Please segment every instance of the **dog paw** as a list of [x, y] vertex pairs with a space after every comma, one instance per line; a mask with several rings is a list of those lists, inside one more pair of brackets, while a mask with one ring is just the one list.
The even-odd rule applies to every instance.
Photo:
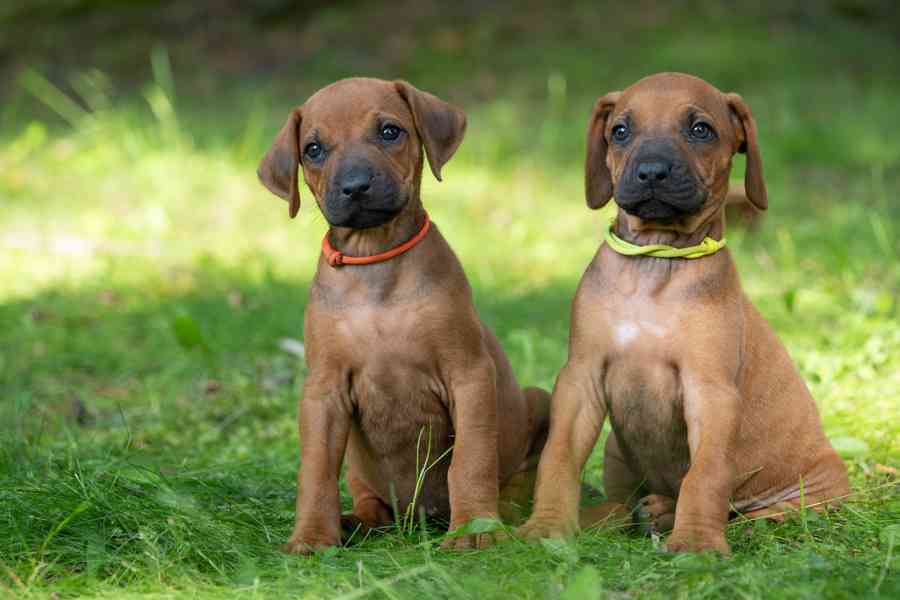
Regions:
[[316, 551], [340, 545], [338, 540], [319, 539], [311, 537], [300, 537], [294, 536], [287, 542], [279, 547], [283, 552], [296, 555], [310, 555], [315, 553]]
[[554, 521], [535, 519], [531, 519], [527, 523], [516, 530], [517, 537], [528, 540], [537, 540], [547, 538], [569, 538], [574, 536], [577, 531], [577, 527], [565, 521]]
[[731, 556], [731, 550], [723, 533], [711, 533], [684, 531], [676, 531], [666, 540], [665, 547], [665, 551], [669, 553], [695, 553], [709, 551], [714, 551], [726, 557]]
[[488, 532], [454, 535], [448, 539], [443, 542], [442, 549], [460, 550], [481, 549], [490, 547], [500, 542], [507, 540], [510, 536], [504, 531], [500, 529]]
[[359, 542], [369, 534], [377, 525], [369, 523], [364, 520], [353, 513], [346, 513], [341, 515], [340, 523], [341, 531], [341, 541], [345, 544], [354, 544]]
[[500, 520], [495, 516], [487, 516], [483, 517], [476, 517], [451, 526], [446, 539], [442, 544], [442, 548], [456, 550], [483, 549], [491, 546], [509, 537]]
[[640, 500], [636, 508], [635, 514], [641, 530], [647, 535], [656, 534], [671, 531], [674, 525], [676, 504], [675, 500], [667, 496], [653, 494], [645, 497]]
[[460, 535], [450, 538], [446, 540], [442, 543], [441, 548], [447, 550], [461, 551], [483, 549], [490, 547], [505, 537], [500, 531], [493, 533], [471, 534]]

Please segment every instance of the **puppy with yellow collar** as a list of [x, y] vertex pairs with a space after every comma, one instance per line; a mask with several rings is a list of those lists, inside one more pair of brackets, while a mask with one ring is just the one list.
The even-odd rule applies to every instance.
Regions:
[[825, 437], [815, 403], [780, 340], [745, 295], [726, 243], [723, 212], [734, 154], [747, 154], [745, 185], [748, 200], [761, 211], [768, 206], [755, 121], [747, 104], [736, 94], [722, 92], [699, 78], [681, 74], [664, 73], [646, 77], [622, 92], [609, 93], [597, 101], [589, 126], [586, 166], [587, 206], [598, 210], [614, 196], [619, 213], [581, 281], [574, 303], [568, 361], [558, 378], [552, 397], [550, 434], [539, 465], [534, 514], [520, 532], [528, 538], [570, 536], [579, 526], [580, 474], [608, 415], [612, 428], [604, 454], [604, 485], [610, 501], [581, 516], [581, 525], [637, 510], [652, 530], [673, 530], [666, 543], [669, 551], [731, 551], [723, 534], [730, 514], [737, 512], [749, 517], [779, 514], [786, 505], [821, 507], [849, 492], [846, 467]]

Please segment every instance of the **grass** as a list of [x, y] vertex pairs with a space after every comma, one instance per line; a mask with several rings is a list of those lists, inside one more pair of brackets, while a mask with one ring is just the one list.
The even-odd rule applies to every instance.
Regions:
[[[855, 598], [900, 596], [900, 397], [900, 204], [898, 44], [878, 3], [846, 2], [819, 7], [783, 2], [733, 15], [711, 2], [694, 2], [689, 14], [664, 6], [605, 9], [591, 3], [535, 4], [521, 14], [495, 3], [479, 12], [464, 2], [446, 12], [339, 5], [307, 15], [297, 55], [262, 73], [206, 70], [217, 59], [182, 42], [162, 46], [111, 39], [90, 65], [53, 72], [37, 53], [21, 67], [0, 111], [0, 597], [149, 597], [620, 598]], [[566, 356], [569, 304], [581, 272], [598, 244], [601, 217], [583, 206], [581, 165], [587, 113], [596, 96], [664, 68], [694, 72], [745, 96], [759, 121], [772, 209], [757, 231], [731, 230], [728, 237], [747, 291], [785, 342], [819, 403], [826, 430], [848, 462], [855, 496], [842, 510], [822, 516], [809, 512], [784, 524], [735, 522], [728, 530], [734, 559], [662, 555], [658, 541], [620, 532], [583, 532], [573, 543], [510, 544], [458, 556], [438, 550], [441, 532], [417, 527], [367, 539], [360, 545], [301, 559], [276, 551], [291, 530], [297, 457], [296, 399], [306, 368], [285, 338], [301, 340], [304, 299], [325, 224], [307, 193], [297, 221], [255, 181], [255, 164], [291, 106], [328, 81], [351, 73], [403, 77], [464, 106], [471, 117], [468, 137], [439, 185], [426, 176], [424, 201], [467, 269], [481, 315], [497, 332], [521, 382], [550, 387]], [[146, 77], [136, 86], [117, 74], [126, 58]], [[243, 42], [276, 45], [290, 28], [280, 23], [268, 36]], [[602, 466], [595, 452], [584, 477], [598, 484]], [[57, 33], [77, 42], [78, 30], [62, 27]]]

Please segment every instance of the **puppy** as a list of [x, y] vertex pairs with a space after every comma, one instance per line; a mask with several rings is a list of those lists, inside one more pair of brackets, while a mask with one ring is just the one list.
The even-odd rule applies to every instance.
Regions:
[[598, 210], [614, 196], [619, 213], [582, 279], [573, 306], [569, 358], [556, 383], [552, 399], [551, 432], [539, 466], [534, 513], [521, 532], [528, 538], [571, 535], [579, 525], [579, 477], [608, 414], [612, 427], [604, 452], [604, 482], [609, 502], [581, 516], [584, 524], [639, 508], [649, 529], [673, 530], [666, 544], [669, 551], [731, 551], [723, 534], [730, 513], [739, 512], [749, 517], [778, 514], [787, 506], [821, 506], [848, 493], [847, 469], [824, 435], [816, 405], [781, 342], [742, 291], [735, 265], [725, 244], [723, 212], [733, 154], [746, 153], [746, 195], [759, 211], [768, 207], [755, 121], [747, 104], [737, 94], [724, 94], [698, 77], [665, 72], [643, 79], [629, 88], [600, 97], [591, 116], [586, 161], [587, 206]]
[[[301, 452], [295, 527], [285, 550], [301, 554], [341, 543], [341, 532], [386, 526], [409, 510], [449, 522], [451, 532], [475, 518], [498, 518], [501, 495], [509, 506], [530, 496], [533, 472], [548, 430], [549, 394], [537, 388], [520, 389], [496, 337], [478, 318], [463, 268], [436, 226], [430, 222], [420, 199], [420, 181], [426, 157], [436, 179], [463, 139], [466, 121], [462, 111], [406, 83], [354, 77], [323, 88], [292, 112], [259, 167], [259, 178], [270, 191], [288, 201], [292, 218], [299, 209], [298, 167], [329, 226], [309, 293], [304, 330], [309, 371], [298, 410]], [[449, 538], [443, 546], [458, 549], [483, 547], [491, 543], [492, 535], [472, 533]], [[348, 464], [347, 483], [353, 502], [353, 512], [342, 516], [337, 482], [345, 456]]]

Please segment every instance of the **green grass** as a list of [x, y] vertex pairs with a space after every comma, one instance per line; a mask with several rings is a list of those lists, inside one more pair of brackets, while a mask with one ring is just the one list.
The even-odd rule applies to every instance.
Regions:
[[[822, 9], [785, 1], [734, 16], [710, 2], [691, 2], [689, 12], [668, 8], [602, 9], [591, 3], [562, 3], [520, 11], [493, 4], [479, 14], [462, 2], [448, 14], [350, 4], [308, 14], [293, 57], [269, 72], [209, 70], [218, 58], [179, 42], [155, 49], [144, 38], [98, 45], [90, 66], [54, 71], [40, 54], [28, 57], [0, 105], [0, 597], [121, 597], [566, 598], [852, 598], [900, 596], [900, 496], [895, 468], [900, 467], [900, 158], [900, 48], [886, 18], [866, 17], [867, 2], [837, 2]], [[276, 548], [291, 532], [297, 459], [296, 398], [306, 371], [300, 358], [279, 348], [281, 338], [302, 339], [302, 313], [324, 223], [307, 192], [297, 221], [255, 181], [255, 164], [290, 108], [318, 87], [350, 73], [405, 78], [467, 108], [469, 136], [439, 185], [426, 176], [424, 202], [468, 270], [481, 316], [497, 331], [521, 382], [549, 387], [565, 360], [571, 296], [600, 238], [601, 216], [584, 207], [581, 166], [587, 115], [595, 97], [657, 70], [691, 71], [747, 98], [758, 119], [772, 208], [757, 231], [730, 230], [728, 239], [748, 293], [785, 342], [818, 401], [827, 432], [848, 461], [855, 497], [841, 511], [824, 515], [807, 513], [784, 524], [736, 523], [729, 528], [733, 559], [660, 554], [659, 541], [621, 532], [584, 532], [571, 544], [529, 545], [514, 541], [485, 551], [457, 555], [439, 551], [440, 531], [397, 532], [308, 558], [284, 556]], [[118, 76], [124, 60], [146, 75], [137, 86]], [[595, 451], [584, 477], [599, 484], [602, 465]], [[264, 40], [294, 39], [281, 23]]]

